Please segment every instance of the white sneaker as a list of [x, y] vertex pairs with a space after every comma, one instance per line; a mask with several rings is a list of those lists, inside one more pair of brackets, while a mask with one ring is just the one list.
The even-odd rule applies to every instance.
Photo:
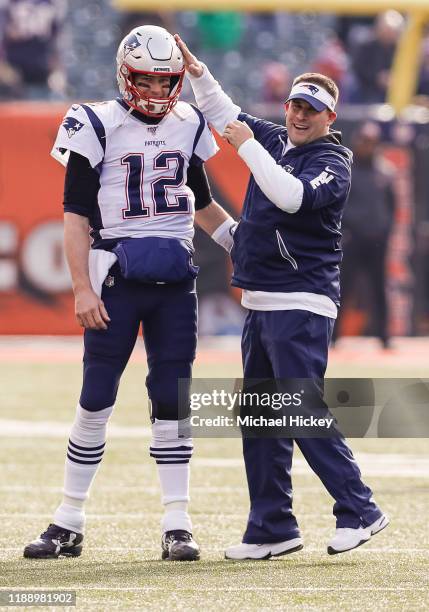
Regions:
[[327, 550], [328, 554], [333, 555], [351, 550], [363, 544], [371, 539], [371, 537], [389, 525], [389, 518], [385, 515], [383, 515], [368, 527], [350, 528], [337, 528], [335, 535], [328, 544]]
[[295, 538], [283, 542], [267, 544], [250, 544], [242, 543], [238, 545], [232, 546], [226, 549], [225, 554], [225, 559], [240, 560], [250, 559], [255, 560], [266, 560], [273, 556], [275, 557], [291, 553], [303, 549], [302, 538]]

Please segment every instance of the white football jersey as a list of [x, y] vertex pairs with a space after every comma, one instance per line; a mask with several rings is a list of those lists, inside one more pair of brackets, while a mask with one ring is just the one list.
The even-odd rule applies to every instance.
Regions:
[[128, 114], [129, 108], [121, 99], [104, 102], [71, 106], [62, 122], [51, 154], [66, 165], [70, 150], [86, 157], [92, 166], [100, 172], [100, 189], [98, 195], [98, 212], [91, 221], [92, 235], [104, 239], [130, 237], [157, 236], [192, 240], [194, 232], [195, 199], [192, 190], [186, 186], [188, 166], [193, 155], [205, 162], [219, 150], [214, 138], [200, 111], [189, 104], [180, 101], [158, 124], [145, 123], [136, 110]]

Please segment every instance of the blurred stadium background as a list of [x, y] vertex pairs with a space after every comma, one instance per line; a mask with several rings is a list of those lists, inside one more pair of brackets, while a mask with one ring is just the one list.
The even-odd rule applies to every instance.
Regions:
[[[426, 0], [294, 1], [234, 0], [222, 3], [205, 0], [170, 0], [166, 13], [152, 0], [0, 0], [0, 421], [0, 588], [77, 588], [78, 609], [274, 609], [415, 610], [428, 608], [428, 439], [367, 439], [351, 441], [365, 476], [393, 521], [391, 528], [352, 555], [329, 559], [323, 549], [333, 527], [329, 498], [297, 452], [296, 467], [296, 508], [307, 546], [300, 554], [271, 564], [228, 564], [221, 561], [223, 548], [240, 537], [248, 506], [239, 440], [199, 440], [194, 464], [192, 513], [205, 560], [187, 567], [157, 562], [159, 504], [155, 469], [147, 455], [148, 438], [143, 350], [140, 342], [124, 377], [112, 426], [109, 448], [89, 504], [88, 544], [83, 559], [31, 564], [21, 558], [22, 545], [43, 528], [60, 496], [65, 441], [80, 384], [81, 332], [74, 319], [70, 282], [62, 247], [62, 168], [48, 156], [57, 128], [70, 102], [109, 99], [116, 96], [114, 57], [119, 40], [132, 26], [152, 22], [178, 32], [212, 69], [225, 88], [246, 112], [283, 122], [283, 101], [294, 75], [311, 69], [330, 74], [341, 86], [338, 122], [347, 146], [368, 120], [379, 128], [377, 159], [388, 166], [393, 200], [387, 232], [385, 279], [388, 302], [388, 331], [393, 343], [379, 343], [377, 289], [361, 268], [352, 271], [352, 290], [346, 295], [339, 339], [332, 351], [328, 375], [340, 377], [428, 377], [429, 278], [429, 6]], [[243, 318], [239, 294], [229, 288], [230, 265], [222, 250], [197, 231], [196, 240], [200, 304], [200, 347], [195, 373], [196, 377], [240, 377], [239, 339]], [[234, 214], [239, 215], [248, 172], [229, 146], [220, 142], [222, 151], [207, 165], [215, 198]], [[360, 225], [374, 226], [378, 202], [374, 201], [374, 216], [367, 206]], [[183, 98], [193, 100], [189, 86]]]

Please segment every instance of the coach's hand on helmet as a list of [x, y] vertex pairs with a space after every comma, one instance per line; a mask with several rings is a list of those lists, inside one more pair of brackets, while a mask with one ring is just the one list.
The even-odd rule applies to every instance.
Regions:
[[237, 151], [243, 143], [248, 140], [254, 138], [253, 132], [249, 126], [244, 122], [238, 120], [234, 120], [226, 125], [223, 136]]
[[75, 293], [75, 314], [80, 326], [86, 329], [107, 329], [107, 323], [111, 320], [106, 310], [103, 302], [91, 288], [88, 288]]
[[196, 57], [189, 50], [187, 46], [177, 33], [176, 35], [175, 33], [174, 38], [177, 44], [183, 55], [185, 68], [191, 75], [198, 78], [202, 75], [204, 70], [202, 65]]

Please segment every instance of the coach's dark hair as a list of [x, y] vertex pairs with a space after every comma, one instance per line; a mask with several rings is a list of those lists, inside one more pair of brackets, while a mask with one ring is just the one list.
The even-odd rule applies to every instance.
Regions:
[[302, 82], [309, 82], [322, 87], [333, 97], [336, 103], [337, 103], [339, 96], [339, 89], [335, 82], [331, 78], [319, 73], [308, 72], [297, 76], [294, 80], [292, 86]]

